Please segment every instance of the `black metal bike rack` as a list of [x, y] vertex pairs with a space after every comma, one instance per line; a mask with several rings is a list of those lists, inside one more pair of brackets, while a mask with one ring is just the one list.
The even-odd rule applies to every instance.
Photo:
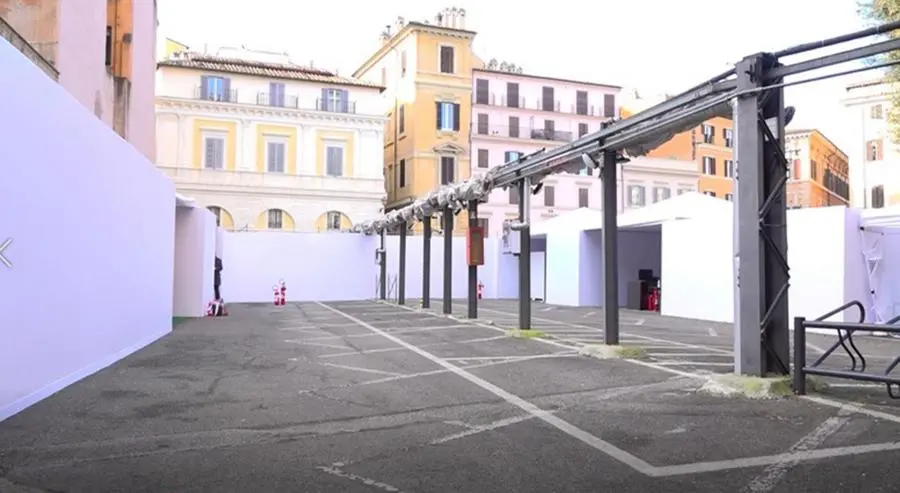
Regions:
[[[900, 335], [900, 327], [893, 325], [900, 320], [900, 316], [895, 317], [883, 324], [864, 323], [866, 312], [860, 301], [852, 301], [814, 320], [808, 320], [804, 317], [794, 317], [794, 362], [792, 386], [795, 394], [802, 395], [807, 394], [806, 375], [813, 375], [886, 384], [889, 397], [900, 400], [900, 376], [892, 376], [891, 372], [900, 364], [900, 356], [896, 357], [886, 368], [883, 373], [866, 372], [867, 364], [864, 356], [853, 340], [854, 333], [858, 331], [884, 332]], [[806, 330], [812, 328], [829, 329], [837, 331], [838, 340], [815, 361], [811, 365], [807, 365], [806, 352]], [[827, 369], [819, 367], [840, 346], [852, 360], [850, 370]], [[855, 306], [860, 311], [859, 322], [827, 322], [825, 319]]]

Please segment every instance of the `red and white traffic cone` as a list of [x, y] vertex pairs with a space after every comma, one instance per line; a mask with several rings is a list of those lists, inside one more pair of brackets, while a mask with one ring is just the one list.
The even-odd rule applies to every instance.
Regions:
[[281, 297], [280, 294], [280, 290], [278, 286], [273, 286], [274, 300], [274, 306], [280, 306], [280, 301]]
[[280, 293], [280, 298], [281, 304], [283, 307], [286, 303], [286, 285], [283, 279], [279, 281]]
[[477, 287], [477, 299], [481, 300], [483, 297], [484, 285], [480, 280]]

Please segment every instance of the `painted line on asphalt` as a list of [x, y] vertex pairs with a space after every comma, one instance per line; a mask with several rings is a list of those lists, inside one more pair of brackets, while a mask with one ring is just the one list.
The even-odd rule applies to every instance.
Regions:
[[578, 353], [573, 351], [568, 351], [566, 352], [527, 356], [501, 356], [479, 357], [458, 357], [442, 358], [443, 360], [452, 362], [457, 361], [482, 361], [501, 360], [546, 359], [563, 358], [575, 356], [578, 356]]
[[[412, 328], [389, 331], [393, 334], [400, 334], [424, 332], [443, 330], [458, 328], [468, 328], [467, 324], [456, 324], [452, 325], [427, 327], [412, 327]], [[302, 341], [320, 341], [335, 340], [376, 337], [378, 335], [369, 333], [367, 334], [352, 334], [346, 335], [313, 337], [308, 339], [302, 339]]]
[[[794, 454], [814, 450], [820, 446], [848, 422], [850, 418], [843, 416], [829, 417], [810, 433], [802, 438], [789, 448], [787, 454]], [[782, 479], [797, 462], [787, 459], [770, 465], [747, 484], [743, 491], [747, 493], [767, 493], [773, 490]]]
[[[406, 351], [406, 348], [400, 347], [366, 350], [342, 352], [323, 355], [317, 357], [324, 359], [351, 356], [377, 354], [389, 352]], [[418, 346], [424, 348], [439, 347], [457, 344], [467, 344], [485, 342], [489, 342], [497, 340], [505, 339], [509, 336], [504, 335], [500, 336], [485, 337], [458, 341], [435, 343]]]
[[731, 357], [731, 355], [727, 355], [716, 353], [700, 353], [696, 352], [690, 353], [664, 352], [647, 352], [646, 355], [653, 357], [715, 357], [720, 358]]
[[527, 414], [519, 416], [503, 419], [484, 425], [473, 426], [462, 423], [461, 424], [470, 428], [461, 432], [445, 436], [431, 441], [430, 445], [438, 445], [486, 432], [509, 426], [536, 418], [531, 414]]
[[316, 469], [330, 475], [346, 479], [357, 483], [361, 483], [371, 488], [392, 493], [404, 493], [403, 490], [385, 483], [369, 478], [347, 472], [341, 469], [345, 464], [339, 462], [333, 464], [330, 466], [317, 466]]
[[733, 367], [735, 363], [731, 362], [726, 363], [718, 362], [708, 362], [692, 361], [670, 360], [657, 360], [656, 363], [665, 366], [706, 366], [729, 367]]
[[651, 476], [657, 469], [645, 461], [559, 418], [531, 403], [461, 368], [454, 365], [439, 357], [375, 327], [361, 320], [334, 308], [321, 304], [346, 318], [399, 345], [444, 368], [475, 385], [548, 424], [640, 472]]
[[353, 371], [371, 373], [392, 376], [407, 376], [401, 373], [384, 371], [360, 367], [330, 363], [319, 363], [321, 365]]
[[345, 346], [340, 346], [327, 344], [294, 339], [289, 339], [284, 342], [295, 344], [313, 346], [334, 349], [345, 350], [349, 348]]

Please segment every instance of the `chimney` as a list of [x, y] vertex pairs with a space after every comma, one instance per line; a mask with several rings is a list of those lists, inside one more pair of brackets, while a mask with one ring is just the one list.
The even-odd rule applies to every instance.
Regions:
[[460, 8], [458, 12], [458, 28], [462, 30], [466, 29], [465, 19], [466, 17], [466, 10], [462, 8]]
[[449, 27], [456, 28], [457, 28], [458, 24], [458, 11], [456, 7], [452, 7], [450, 10], [450, 23]]

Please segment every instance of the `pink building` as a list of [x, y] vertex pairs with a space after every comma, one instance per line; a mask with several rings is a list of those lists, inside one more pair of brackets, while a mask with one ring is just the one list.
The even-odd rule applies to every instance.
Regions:
[[[473, 75], [473, 99], [471, 133], [471, 151], [472, 175], [512, 160], [514, 153], [528, 154], [542, 148], [555, 146], [572, 141], [578, 137], [599, 130], [601, 123], [619, 114], [617, 96], [622, 88], [616, 86], [574, 81], [493, 70], [475, 69]], [[542, 191], [531, 199], [536, 222], [561, 212], [582, 207], [601, 208], [601, 182], [585, 170], [580, 175], [558, 174], [547, 178]], [[495, 189], [488, 202], [479, 208], [479, 215], [491, 234], [497, 233], [503, 220], [516, 215], [518, 206], [514, 193]]]
[[53, 69], [45, 69], [48, 75], [55, 76], [71, 95], [152, 161], [155, 153], [155, 85], [157, 2], [146, 0], [80, 0], [76, 2], [56, 0], [0, 0], [0, 33], [39, 65], [49, 65]]

